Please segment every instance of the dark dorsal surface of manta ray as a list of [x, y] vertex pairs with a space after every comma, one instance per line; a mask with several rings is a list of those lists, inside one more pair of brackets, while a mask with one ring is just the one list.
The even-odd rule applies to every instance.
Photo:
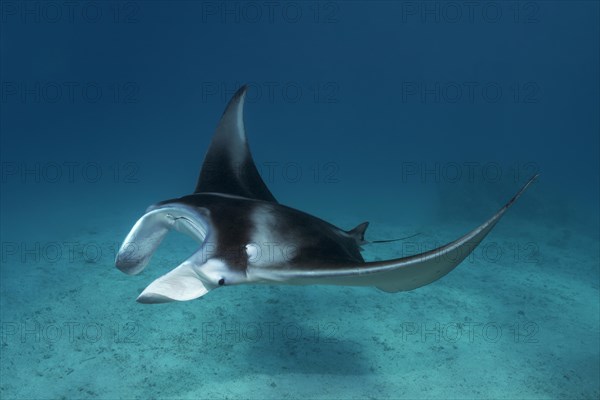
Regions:
[[432, 283], [448, 273], [464, 260], [492, 229], [506, 211], [537, 177], [533, 177], [518, 191], [516, 195], [488, 220], [462, 237], [436, 249], [412, 256], [383, 261], [365, 262], [361, 254], [361, 246], [368, 243], [364, 237], [368, 223], [363, 223], [348, 232], [314, 216], [278, 203], [261, 178], [249, 149], [243, 121], [243, 108], [247, 87], [242, 87], [235, 94], [224, 111], [206, 155], [194, 193], [177, 199], [167, 200], [151, 206], [133, 227], [120, 248], [116, 258], [116, 266], [126, 274], [137, 274], [144, 269], [162, 240], [171, 229], [187, 234], [199, 242], [199, 249], [180, 265], [150, 284], [136, 299], [143, 303], [158, 303], [196, 299], [221, 286], [257, 283], [299, 285], [315, 284], [365, 286], [372, 286], [387, 292], [407, 291]]

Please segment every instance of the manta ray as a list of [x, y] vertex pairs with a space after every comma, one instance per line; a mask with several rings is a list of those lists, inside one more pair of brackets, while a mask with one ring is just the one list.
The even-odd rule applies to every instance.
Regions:
[[362, 246], [371, 243], [365, 239], [367, 221], [348, 231], [339, 228], [317, 217], [279, 203], [262, 180], [249, 149], [243, 118], [244, 103], [247, 87], [243, 86], [233, 95], [220, 120], [205, 157], [194, 193], [179, 198], [163, 201], [149, 207], [127, 235], [116, 257], [116, 268], [129, 275], [140, 273], [147, 265], [168, 231], [175, 230], [190, 236], [199, 243], [199, 249], [174, 269], [152, 282], [136, 299], [142, 303], [160, 303], [196, 299], [219, 287], [245, 284], [328, 285], [371, 286], [387, 292], [409, 291], [432, 283], [447, 274], [463, 261], [487, 235], [510, 207], [538, 176], [533, 176], [505, 205], [488, 220], [460, 238], [438, 248], [416, 255], [382, 261], [365, 262], [361, 254]]

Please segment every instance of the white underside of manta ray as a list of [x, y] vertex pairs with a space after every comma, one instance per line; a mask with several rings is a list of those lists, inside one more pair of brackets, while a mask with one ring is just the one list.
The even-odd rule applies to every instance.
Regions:
[[116, 258], [116, 267], [128, 274], [137, 274], [145, 268], [162, 240], [171, 229], [187, 234], [199, 242], [200, 248], [179, 266], [152, 282], [136, 299], [143, 303], [158, 303], [196, 299], [221, 286], [258, 283], [297, 285], [315, 284], [365, 286], [373, 286], [387, 292], [407, 291], [432, 283], [448, 273], [464, 260], [485, 237], [519, 196], [530, 186], [537, 176], [532, 177], [509, 202], [484, 223], [462, 237], [439, 248], [409, 257], [366, 263], [361, 254], [361, 245], [366, 244], [364, 234], [368, 224], [364, 223], [347, 232], [316, 217], [278, 203], [261, 178], [255, 165], [248, 147], [243, 120], [243, 107], [247, 88], [242, 86], [231, 99], [220, 121], [205, 158], [194, 193], [177, 199], [164, 201], [150, 207], [133, 227], [121, 246]]

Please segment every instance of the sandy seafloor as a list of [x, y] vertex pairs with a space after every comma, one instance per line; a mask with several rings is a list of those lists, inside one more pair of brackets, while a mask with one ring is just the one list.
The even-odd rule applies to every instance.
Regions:
[[[599, 339], [598, 234], [594, 221], [567, 222], [544, 218], [543, 209], [528, 219], [526, 210], [534, 208], [534, 186], [499, 224], [472, 257], [438, 282], [411, 292], [388, 294], [372, 288], [265, 286], [225, 287], [192, 302], [145, 306], [135, 302], [136, 295], [156, 277], [174, 267], [194, 250], [195, 244], [177, 233], [168, 237], [144, 273], [134, 277], [123, 275], [113, 264], [114, 250], [146, 205], [134, 200], [127, 209], [113, 209], [110, 214], [67, 222], [70, 234], [52, 238], [55, 242], [76, 242], [90, 254], [57, 257], [56, 263], [49, 248], [45, 256], [5, 254], [2, 267], [2, 362], [0, 399], [90, 398], [112, 399], [121, 398], [420, 398], [591, 399], [599, 397]], [[471, 220], [447, 218], [434, 227], [412, 226], [397, 227], [374, 221], [367, 232], [370, 238], [395, 237], [421, 231], [413, 243], [442, 243], [453, 239], [475, 226], [498, 207], [499, 201]], [[364, 255], [368, 259], [399, 257], [412, 250], [410, 244], [367, 245]], [[330, 215], [329, 220], [348, 229], [366, 216]]]

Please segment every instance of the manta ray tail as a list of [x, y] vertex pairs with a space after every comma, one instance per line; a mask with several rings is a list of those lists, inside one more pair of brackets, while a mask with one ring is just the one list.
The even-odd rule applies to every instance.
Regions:
[[405, 237], [393, 239], [382, 240], [378, 240], [368, 241], [368, 243], [380, 244], [381, 243], [388, 243], [400, 241], [409, 239], [420, 235], [422, 233], [416, 233]]
[[371, 244], [388, 243], [400, 241], [412, 238], [416, 236], [420, 235], [420, 233], [413, 234], [405, 237], [392, 239], [382, 240], [366, 240], [365, 237], [366, 230], [369, 226], [369, 222], [363, 222], [354, 228], [346, 232], [349, 235], [354, 238], [358, 246], [361, 246], [367, 244]]

